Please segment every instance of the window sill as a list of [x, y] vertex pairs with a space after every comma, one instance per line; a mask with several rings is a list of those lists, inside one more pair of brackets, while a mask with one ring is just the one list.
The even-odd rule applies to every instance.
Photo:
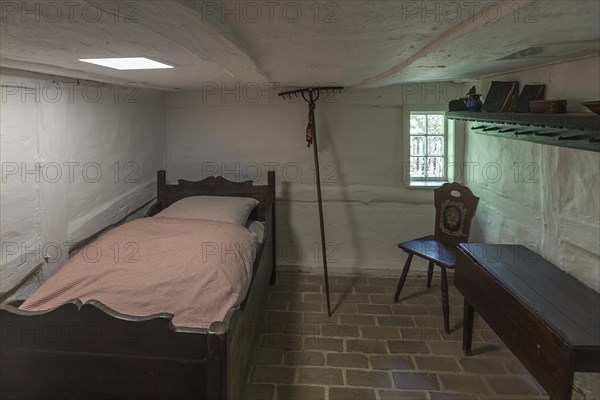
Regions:
[[409, 189], [434, 189], [438, 188], [444, 184], [449, 182], [445, 181], [411, 181], [406, 187]]

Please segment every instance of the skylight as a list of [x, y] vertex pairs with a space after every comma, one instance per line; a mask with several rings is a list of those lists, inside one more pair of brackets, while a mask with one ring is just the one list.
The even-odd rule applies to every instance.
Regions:
[[174, 68], [172, 66], [165, 64], [143, 57], [131, 57], [127, 58], [111, 58], [89, 59], [79, 59], [79, 61], [85, 62], [119, 70], [132, 70], [155, 69], [159, 69]]

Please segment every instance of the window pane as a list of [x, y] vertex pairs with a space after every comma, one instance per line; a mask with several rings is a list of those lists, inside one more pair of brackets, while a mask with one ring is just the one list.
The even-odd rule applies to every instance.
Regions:
[[427, 138], [428, 140], [428, 155], [444, 156], [444, 137], [442, 136], [431, 136]]
[[426, 175], [425, 167], [426, 165], [426, 158], [424, 157], [411, 157], [410, 159], [411, 163], [410, 168], [410, 176], [413, 177], [425, 177]]
[[425, 156], [426, 154], [426, 137], [424, 136], [414, 136], [410, 138], [410, 155], [413, 156]]
[[434, 114], [436, 115], [429, 115], [427, 116], [428, 120], [428, 130], [427, 134], [432, 135], [443, 135], [444, 133], [444, 119], [443, 115], [439, 114]]
[[430, 177], [443, 178], [444, 174], [443, 173], [443, 157], [431, 157], [427, 158], [427, 176]]
[[425, 130], [426, 120], [426, 116], [421, 114], [422, 115], [411, 115], [410, 118], [410, 134], [413, 135], [422, 135], [426, 134]]
[[408, 136], [409, 146], [410, 175], [412, 180], [419, 181], [436, 181], [445, 179], [447, 158], [446, 147], [445, 117], [443, 112], [429, 112], [425, 111], [421, 112], [417, 111], [410, 114], [409, 119], [409, 127], [410, 131]]

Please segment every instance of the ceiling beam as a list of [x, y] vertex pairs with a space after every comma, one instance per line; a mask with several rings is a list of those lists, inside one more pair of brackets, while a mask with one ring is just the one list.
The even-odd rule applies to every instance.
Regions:
[[[483, 12], [470, 14], [468, 19], [460, 23], [448, 31], [444, 32], [430, 42], [409, 58], [384, 72], [363, 81], [351, 87], [354, 88], [359, 88], [368, 86], [383, 80], [389, 79], [419, 60], [436, 51], [452, 41], [457, 40], [471, 33], [480, 29], [492, 21], [488, 18], [486, 18]], [[500, 7], [501, 13], [501, 17], [493, 22], [497, 22], [501, 19], [513, 14], [515, 7], [521, 7], [533, 2], [530, 0], [502, 0], [496, 4]]]
[[[270, 76], [259, 63], [247, 44], [244, 40], [242, 40], [233, 27], [222, 18], [215, 17], [215, 12], [220, 10], [220, 8], [225, 6], [225, 3], [212, 2], [208, 2], [201, 0], [177, 0], [178, 3], [187, 9], [193, 10], [198, 16], [198, 23], [205, 25], [211, 29], [211, 31], [220, 36], [224, 42], [228, 42], [231, 46], [244, 53], [253, 65], [257, 73], [265, 78], [265, 81], [270, 81]], [[228, 71], [232, 76], [232, 72]]]

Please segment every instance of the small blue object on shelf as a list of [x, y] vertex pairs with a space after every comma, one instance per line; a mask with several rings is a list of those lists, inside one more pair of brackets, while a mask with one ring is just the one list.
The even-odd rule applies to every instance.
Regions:
[[468, 99], [466, 104], [469, 112], [478, 112], [482, 111], [482, 106], [483, 104], [480, 98], [481, 94], [468, 94]]

